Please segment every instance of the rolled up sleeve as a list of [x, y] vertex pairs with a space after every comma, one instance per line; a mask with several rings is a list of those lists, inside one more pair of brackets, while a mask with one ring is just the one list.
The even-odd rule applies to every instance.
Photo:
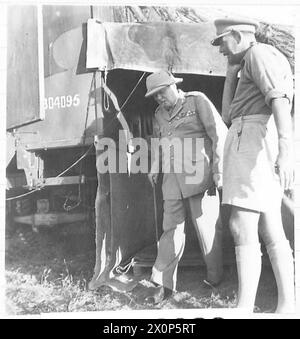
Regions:
[[288, 94], [281, 91], [275, 90], [277, 89], [272, 89], [266, 94], [265, 99], [266, 104], [267, 104], [270, 108], [272, 104], [272, 100], [278, 98], [287, 98], [291, 104], [292, 98], [288, 96]]
[[247, 66], [248, 71], [252, 79], [265, 97], [265, 102], [270, 108], [272, 105], [272, 100], [278, 98], [287, 98], [291, 104], [293, 97], [293, 78], [289, 63], [285, 57], [281, 53], [271, 46], [264, 47], [252, 48], [250, 52], [249, 61], [250, 61]]

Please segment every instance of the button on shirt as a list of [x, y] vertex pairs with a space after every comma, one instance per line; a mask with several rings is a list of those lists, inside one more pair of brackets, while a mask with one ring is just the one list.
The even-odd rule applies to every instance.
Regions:
[[231, 104], [229, 113], [231, 120], [241, 116], [260, 114], [264, 114], [271, 115], [271, 111], [272, 99], [276, 98], [287, 97], [291, 104], [293, 96], [293, 78], [289, 62], [283, 54], [274, 47], [266, 44], [258, 43], [249, 48], [241, 63], [242, 67], [240, 77], [234, 98]]

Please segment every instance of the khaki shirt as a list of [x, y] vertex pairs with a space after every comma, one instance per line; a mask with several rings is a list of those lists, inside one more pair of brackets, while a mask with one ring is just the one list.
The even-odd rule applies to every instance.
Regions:
[[[170, 112], [159, 106], [155, 113], [154, 124], [154, 136], [160, 138], [162, 154], [162, 170], [164, 174], [163, 185], [163, 193], [164, 199], [177, 199], [186, 198], [204, 192], [213, 185], [212, 176], [213, 173], [222, 173], [223, 169], [223, 151], [227, 130], [225, 125], [215, 107], [203, 93], [199, 92], [192, 92], [186, 93], [179, 91], [180, 96], [173, 110]], [[194, 183], [189, 180], [197, 174], [197, 183]], [[195, 143], [199, 142], [200, 147], [196, 151]], [[183, 145], [180, 149], [180, 144]]]
[[241, 63], [242, 67], [240, 77], [234, 98], [231, 104], [229, 113], [231, 120], [241, 116], [261, 114], [271, 115], [271, 111], [272, 99], [276, 98], [287, 97], [292, 104], [293, 92], [293, 78], [290, 66], [288, 61], [284, 55], [274, 47], [266, 44], [256, 43], [246, 53]]

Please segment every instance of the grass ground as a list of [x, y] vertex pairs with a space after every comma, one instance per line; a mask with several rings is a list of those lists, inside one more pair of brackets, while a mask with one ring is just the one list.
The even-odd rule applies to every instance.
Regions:
[[[204, 270], [198, 267], [190, 268], [180, 268], [178, 274], [178, 292], [172, 298], [154, 306], [145, 303], [144, 292], [147, 286], [150, 269], [145, 270], [138, 287], [129, 293], [116, 292], [107, 286], [102, 286], [96, 291], [89, 291], [87, 287], [92, 277], [95, 259], [95, 251], [93, 234], [66, 235], [56, 230], [43, 231], [39, 233], [33, 233], [30, 228], [24, 226], [18, 228], [6, 238], [6, 279], [7, 283], [6, 294], [7, 313], [17, 315], [28, 315], [52, 312], [117, 311], [155, 309], [229, 308], [234, 307], [236, 299], [237, 284], [235, 268], [226, 266], [224, 281], [217, 290], [205, 290], [200, 284], [204, 277]], [[276, 307], [276, 286], [272, 272], [268, 267], [264, 267], [259, 287], [256, 303], [256, 312], [270, 312]]]

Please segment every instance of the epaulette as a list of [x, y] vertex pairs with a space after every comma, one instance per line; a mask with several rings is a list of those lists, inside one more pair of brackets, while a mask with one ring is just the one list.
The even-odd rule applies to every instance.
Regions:
[[186, 92], [185, 95], [186, 97], [191, 96], [197, 96], [202, 95], [202, 92], [198, 91], [192, 91], [190, 92]]

